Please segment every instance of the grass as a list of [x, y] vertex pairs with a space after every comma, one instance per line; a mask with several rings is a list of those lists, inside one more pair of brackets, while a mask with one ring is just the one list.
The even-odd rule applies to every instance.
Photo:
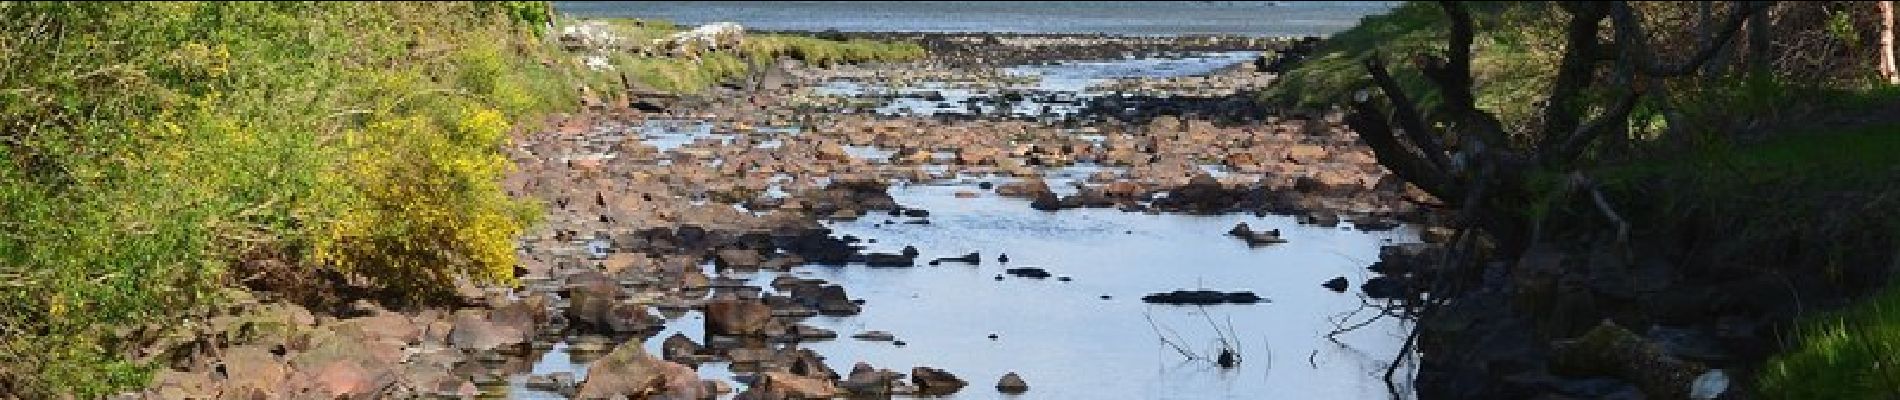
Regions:
[[[1345, 103], [1358, 89], [1371, 87], [1370, 79], [1361, 62], [1376, 53], [1387, 59], [1395, 79], [1406, 92], [1427, 108], [1438, 102], [1437, 93], [1407, 60], [1414, 54], [1436, 54], [1443, 51], [1449, 25], [1438, 5], [1427, 2], [1406, 2], [1386, 14], [1367, 16], [1355, 26], [1325, 39], [1309, 59], [1288, 72], [1265, 95], [1279, 103], [1304, 108], [1323, 108]], [[1556, 11], [1547, 5], [1535, 2], [1477, 2], [1471, 5], [1479, 33], [1474, 45], [1473, 72], [1478, 83], [1479, 106], [1497, 113], [1504, 122], [1526, 121], [1533, 111], [1531, 107], [1547, 88], [1562, 46], [1561, 21], [1551, 17]]]
[[[914, 60], [924, 57], [925, 50], [917, 44], [906, 42], [886, 42], [863, 39], [840, 41], [785, 34], [747, 34], [739, 48], [711, 52], [696, 60], [659, 56], [644, 56], [635, 52], [617, 51], [606, 55], [616, 71], [626, 71], [629, 78], [651, 89], [677, 93], [697, 93], [721, 82], [742, 77], [782, 57], [799, 60], [815, 66], [826, 67], [838, 64], [868, 62], [894, 62]], [[609, 31], [619, 36], [630, 46], [644, 45], [684, 29], [672, 23], [660, 20], [608, 18], [599, 20], [607, 23]]]
[[1854, 307], [1807, 321], [1801, 331], [1801, 342], [1790, 350], [1771, 359], [1762, 370], [1756, 383], [1757, 394], [1764, 399], [1892, 399], [1900, 383], [1900, 339], [1900, 290], [1889, 290]]
[[504, 195], [497, 182], [509, 167], [500, 150], [520, 121], [571, 106], [578, 69], [535, 36], [537, 2], [471, 3], [0, 3], [0, 94], [0, 200], [0, 391], [31, 398], [63, 395], [90, 398], [141, 385], [153, 367], [150, 360], [127, 356], [144, 343], [133, 326], [192, 328], [176, 321], [217, 306], [247, 278], [246, 260], [276, 259], [294, 266], [298, 275], [325, 268], [354, 273], [406, 298], [422, 299], [442, 292], [455, 277], [505, 283], [514, 264], [513, 240], [535, 217], [536, 205]]

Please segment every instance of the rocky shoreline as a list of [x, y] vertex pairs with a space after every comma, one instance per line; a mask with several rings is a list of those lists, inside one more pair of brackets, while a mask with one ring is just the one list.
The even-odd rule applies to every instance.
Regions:
[[[548, 129], [519, 134], [511, 153], [517, 169], [504, 183], [510, 194], [543, 200], [547, 220], [520, 242], [519, 287], [463, 288], [461, 309], [388, 310], [363, 301], [337, 316], [267, 299], [240, 302], [230, 315], [208, 317], [202, 336], [174, 354], [143, 397], [347, 395], [377, 397], [468, 397], [496, 393], [521, 380], [532, 390], [585, 398], [656, 395], [666, 398], [708, 398], [744, 387], [737, 398], [758, 399], [947, 394], [996, 382], [998, 391], [1027, 391], [1036, 376], [959, 376], [927, 366], [875, 366], [859, 363], [850, 371], [835, 371], [803, 343], [852, 336], [903, 343], [892, 336], [827, 330], [802, 322], [816, 315], [848, 316], [878, 305], [852, 299], [851, 289], [822, 279], [782, 277], [763, 288], [726, 275], [730, 271], [785, 270], [810, 264], [900, 268], [921, 265], [916, 249], [887, 254], [861, 251], [856, 238], [835, 236], [820, 221], [877, 218], [927, 223], [931, 212], [898, 204], [887, 192], [890, 186], [972, 178], [997, 195], [1028, 199], [1034, 209], [1112, 208], [1127, 212], [1283, 214], [1326, 228], [1349, 222], [1359, 229], [1390, 229], [1400, 222], [1424, 222], [1418, 194], [1385, 171], [1336, 116], [1216, 117], [1264, 114], [1251, 101], [1253, 91], [1271, 82], [1270, 61], [1248, 62], [1202, 77], [1118, 79], [1099, 91], [1149, 93], [1143, 97], [1107, 96], [1069, 102], [1076, 112], [1059, 120], [974, 112], [923, 116], [875, 111], [887, 97], [819, 94], [821, 86], [847, 80], [864, 87], [901, 87], [922, 81], [962, 81], [1006, 89], [1010, 78], [995, 72], [999, 66], [1045, 61], [1121, 57], [1131, 53], [1283, 49], [1282, 40], [1220, 38], [1114, 38], [1058, 35], [840, 34], [853, 37], [918, 39], [933, 49], [933, 59], [919, 64], [810, 67], [787, 62], [716, 92], [643, 110], [623, 100], [594, 101], [584, 113], [552, 119]], [[587, 374], [528, 375], [532, 360], [553, 350], [590, 365]], [[689, 312], [703, 316], [705, 337], [650, 337]], [[1054, 96], [998, 88], [966, 97], [971, 104]], [[735, 381], [701, 378], [695, 367], [710, 362], [729, 363]], [[1085, 180], [1048, 180], [1047, 170], [1068, 167], [1093, 168]], [[659, 355], [642, 348], [646, 340], [663, 340]], [[1244, 303], [1260, 300], [1248, 293], [1220, 299]]]

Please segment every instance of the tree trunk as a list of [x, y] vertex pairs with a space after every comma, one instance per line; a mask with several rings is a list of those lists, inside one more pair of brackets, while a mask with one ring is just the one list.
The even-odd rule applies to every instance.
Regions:
[[1754, 75], [1770, 73], [1771, 57], [1770, 17], [1769, 10], [1763, 10], [1761, 15], [1748, 21], [1747, 25], [1748, 33], [1747, 37], [1749, 74]]
[[1900, 84], [1900, 67], [1896, 67], [1895, 48], [1895, 13], [1893, 1], [1878, 1], [1877, 3], [1881, 17], [1880, 35], [1879, 71], [1883, 79], [1890, 84]]

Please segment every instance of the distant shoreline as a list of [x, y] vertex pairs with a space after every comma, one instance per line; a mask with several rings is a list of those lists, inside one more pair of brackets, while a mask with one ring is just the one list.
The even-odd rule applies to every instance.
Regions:
[[1283, 2], [1200, 2], [1144, 4], [1113, 2], [1018, 2], [1008, 3], [880, 2], [608, 2], [564, 1], [555, 3], [556, 12], [582, 18], [625, 17], [663, 19], [689, 26], [721, 21], [736, 22], [753, 30], [781, 32], [926, 33], [940, 34], [979, 33], [1043, 35], [1106, 35], [1132, 37], [1183, 37], [1225, 35], [1251, 37], [1289, 37], [1328, 36], [1357, 24], [1366, 15], [1385, 13], [1397, 2], [1315, 2], [1279, 4]]

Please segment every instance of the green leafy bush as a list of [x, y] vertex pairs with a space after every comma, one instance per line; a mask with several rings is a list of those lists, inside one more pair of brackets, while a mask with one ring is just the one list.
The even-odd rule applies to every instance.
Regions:
[[0, 391], [35, 397], [63, 394], [96, 397], [140, 384], [147, 378], [149, 361], [126, 356], [143, 344], [128, 326], [175, 326], [180, 317], [219, 304], [222, 292], [252, 277], [235, 275], [244, 259], [276, 258], [306, 273], [325, 267], [348, 272], [415, 301], [445, 291], [457, 276], [504, 283], [514, 262], [513, 240], [535, 216], [531, 204], [507, 196], [496, 183], [509, 166], [501, 151], [515, 122], [573, 103], [578, 72], [551, 49], [530, 31], [545, 24], [548, 7], [544, 2], [505, 2], [499, 6], [465, 3], [356, 3], [252, 2], [86, 3], [0, 2], [0, 120], [0, 269]]

